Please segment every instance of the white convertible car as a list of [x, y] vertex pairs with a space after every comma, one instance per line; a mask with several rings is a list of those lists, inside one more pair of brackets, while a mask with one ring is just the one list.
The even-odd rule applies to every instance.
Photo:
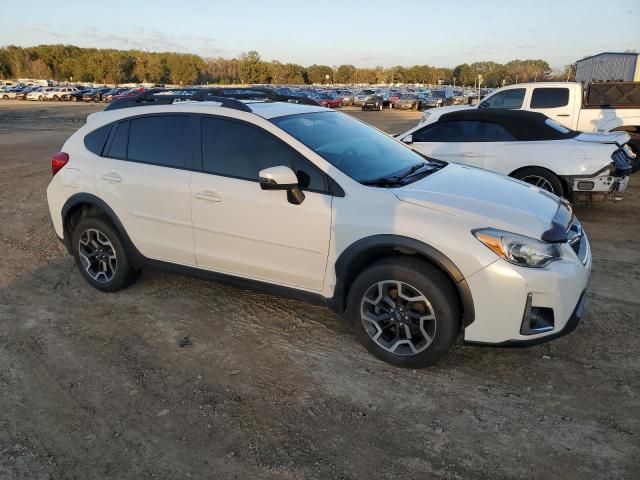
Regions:
[[610, 198], [620, 198], [620, 193], [626, 189], [631, 171], [631, 159], [636, 156], [626, 144], [630, 137], [626, 132], [594, 133], [582, 133], [570, 130], [540, 113], [517, 110], [461, 110], [442, 115], [433, 123], [421, 124], [396, 137], [417, 151], [431, 158], [460, 163], [501, 173], [527, 182], [560, 196], [582, 202], [591, 200], [595, 192]]

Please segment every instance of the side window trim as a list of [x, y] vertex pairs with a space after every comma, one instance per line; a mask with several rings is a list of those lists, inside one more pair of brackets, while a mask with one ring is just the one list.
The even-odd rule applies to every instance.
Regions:
[[328, 175], [317, 167], [301, 153], [293, 147], [264, 128], [243, 120], [235, 118], [212, 114], [200, 114], [199, 128], [197, 128], [198, 134], [200, 141], [200, 148], [196, 148], [199, 155], [198, 161], [194, 170], [204, 174], [213, 175], [247, 181], [258, 184], [257, 180], [227, 174], [207, 172], [204, 168], [204, 143], [203, 138], [204, 118], [213, 118], [236, 123], [246, 126], [267, 134], [285, 147], [290, 152], [291, 156], [289, 167], [293, 169], [294, 155], [296, 155], [312, 169], [316, 170], [324, 179], [325, 189], [321, 190], [306, 188], [302, 189], [305, 191], [335, 196], [344, 196], [344, 190]]

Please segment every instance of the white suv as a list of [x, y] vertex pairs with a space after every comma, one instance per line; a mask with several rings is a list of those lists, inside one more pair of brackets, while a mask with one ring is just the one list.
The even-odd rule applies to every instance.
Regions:
[[435, 364], [463, 331], [465, 341], [489, 344], [528, 345], [551, 339], [573, 330], [581, 316], [592, 261], [588, 240], [569, 205], [557, 197], [528, 184], [483, 170], [426, 158], [389, 136], [349, 116], [320, 107], [280, 102], [224, 100], [124, 108], [90, 115], [87, 124], [70, 137], [52, 160], [53, 178], [46, 192], [54, 227], [86, 280], [101, 291], [117, 291], [132, 283], [146, 265], [262, 288], [327, 305], [348, 319], [359, 341], [374, 355], [394, 365], [416, 368]]

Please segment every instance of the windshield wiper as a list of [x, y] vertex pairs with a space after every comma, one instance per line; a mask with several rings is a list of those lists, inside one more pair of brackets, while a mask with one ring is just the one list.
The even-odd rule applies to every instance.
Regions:
[[420, 175], [427, 175], [438, 170], [445, 165], [440, 162], [433, 161], [429, 162], [422, 162], [415, 164], [402, 173], [402, 174], [390, 176], [386, 176], [374, 179], [361, 181], [360, 183], [370, 186], [400, 186], [405, 185], [407, 180], [412, 177]]

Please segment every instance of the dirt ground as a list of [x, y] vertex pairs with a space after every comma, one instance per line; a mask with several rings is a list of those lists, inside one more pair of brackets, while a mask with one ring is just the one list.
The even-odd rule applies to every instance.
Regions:
[[[437, 367], [417, 371], [397, 369], [368, 356], [339, 318], [328, 309], [185, 277], [146, 270], [136, 285], [118, 294], [103, 294], [85, 284], [56, 238], [50, 222], [44, 191], [51, 177], [49, 158], [98, 106], [0, 101], [0, 442], [0, 479], [141, 479], [145, 478], [276, 479], [602, 479], [639, 478], [640, 472], [640, 239], [640, 173], [635, 177], [623, 202], [577, 210], [592, 241], [594, 263], [586, 317], [574, 333], [548, 344], [527, 349], [498, 349], [458, 345]], [[416, 112], [353, 112], [386, 131], [400, 132], [417, 122]], [[181, 348], [179, 342], [187, 335], [193, 345]]]

